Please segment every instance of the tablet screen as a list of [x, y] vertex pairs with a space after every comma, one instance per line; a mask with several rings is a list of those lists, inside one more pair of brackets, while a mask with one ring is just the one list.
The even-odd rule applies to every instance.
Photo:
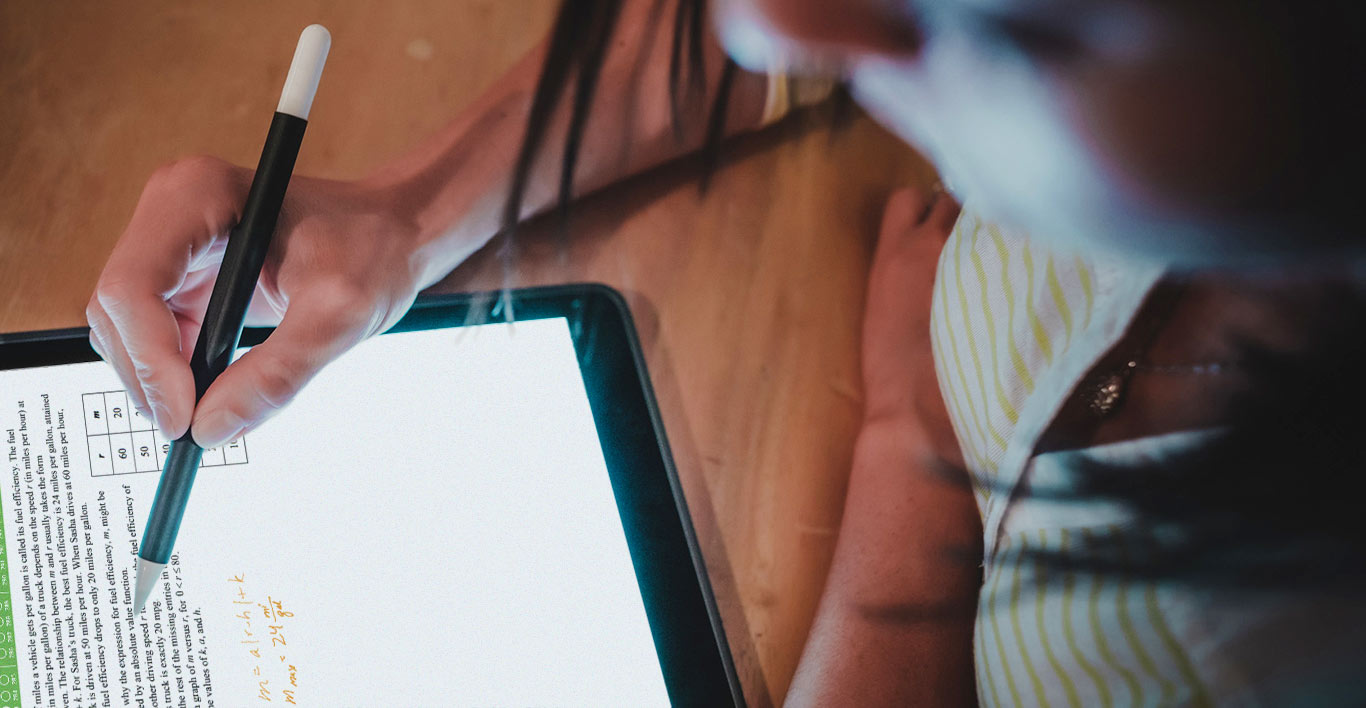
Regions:
[[167, 443], [130, 405], [110, 367], [100, 362], [0, 371], [0, 452], [6, 455], [0, 559], [0, 705], [247, 705], [668, 705], [666, 690], [566, 319], [552, 318], [473, 327], [406, 332], [369, 339], [325, 369], [274, 419], [230, 445], [206, 453], [166, 577], [140, 618], [130, 615], [133, 560]]

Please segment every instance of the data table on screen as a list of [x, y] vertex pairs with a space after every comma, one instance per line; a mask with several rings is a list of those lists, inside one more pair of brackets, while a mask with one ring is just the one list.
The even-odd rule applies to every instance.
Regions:
[[[107, 391], [83, 394], [82, 399], [85, 430], [92, 476], [119, 475], [161, 471], [171, 443], [158, 429], [153, 422], [130, 405], [126, 391]], [[248, 464], [246, 441], [243, 437], [219, 447], [204, 450], [201, 467]]]

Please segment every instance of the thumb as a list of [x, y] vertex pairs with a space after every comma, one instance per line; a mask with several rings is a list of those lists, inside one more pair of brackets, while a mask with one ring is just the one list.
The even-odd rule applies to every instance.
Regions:
[[363, 339], [370, 328], [371, 319], [366, 308], [360, 307], [348, 311], [325, 298], [300, 298], [287, 311], [279, 326], [263, 343], [253, 348], [232, 364], [214, 381], [196, 407], [191, 430], [193, 439], [203, 448], [216, 447], [238, 437], [268, 419], [290, 402], [307, 383], [328, 363]]

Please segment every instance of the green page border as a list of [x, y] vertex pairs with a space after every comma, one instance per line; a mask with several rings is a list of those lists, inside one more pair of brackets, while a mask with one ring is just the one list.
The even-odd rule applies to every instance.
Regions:
[[20, 693], [18, 664], [13, 601], [12, 603], [4, 524], [3, 511], [0, 507], [0, 708], [20, 708], [22, 704]]

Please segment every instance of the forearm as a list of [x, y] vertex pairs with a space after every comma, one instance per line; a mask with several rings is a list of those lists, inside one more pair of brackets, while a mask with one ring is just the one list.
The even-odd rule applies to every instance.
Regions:
[[[483, 245], [498, 231], [514, 165], [524, 136], [528, 113], [547, 49], [544, 43], [521, 60], [454, 121], [416, 149], [378, 170], [368, 181], [388, 191], [401, 209], [417, 222], [429, 280], [440, 277]], [[706, 44], [706, 98], [695, 102], [683, 119], [684, 135], [680, 141], [673, 131], [668, 79], [673, 15], [672, 2], [652, 16], [652, 1], [627, 1], [605, 60], [591, 114], [583, 134], [574, 178], [574, 194], [584, 194], [698, 149], [704, 141], [706, 111], [716, 93], [724, 58], [722, 51], [710, 38]], [[569, 99], [562, 97], [541, 151], [532, 166], [522, 206], [523, 219], [543, 211], [557, 199], [562, 150], [568, 129]], [[741, 132], [758, 126], [763, 106], [765, 78], [741, 72], [733, 84], [726, 133]]]
[[788, 694], [788, 705], [965, 705], [973, 703], [972, 629], [979, 579], [980, 525], [967, 481], [944, 472], [918, 422], [909, 416], [867, 421], [857, 443], [838, 543], [822, 600], [797, 673]]

